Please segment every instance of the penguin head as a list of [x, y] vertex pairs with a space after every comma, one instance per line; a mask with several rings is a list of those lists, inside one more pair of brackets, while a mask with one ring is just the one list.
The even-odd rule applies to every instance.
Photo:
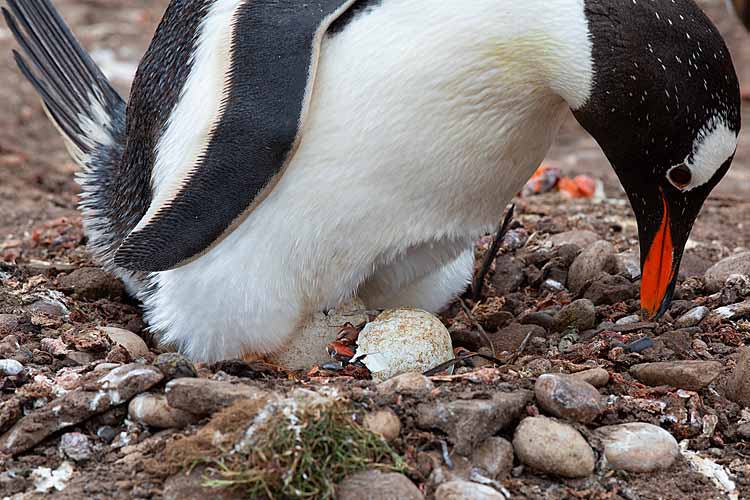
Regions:
[[673, 294], [684, 249], [694, 223], [707, 197], [727, 172], [734, 156], [741, 124], [739, 83], [726, 45], [714, 26], [692, 1], [586, 0], [586, 10], [592, 42], [594, 81], [590, 97], [584, 105], [573, 111], [576, 118], [598, 142], [615, 170], [629, 198], [638, 222], [642, 266], [641, 305], [651, 317], [658, 317], [667, 309]]

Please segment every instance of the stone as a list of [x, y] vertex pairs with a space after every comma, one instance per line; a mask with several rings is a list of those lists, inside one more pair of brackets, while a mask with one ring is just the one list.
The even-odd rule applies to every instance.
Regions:
[[684, 328], [689, 328], [697, 325], [703, 321], [708, 315], [710, 311], [706, 306], [699, 306], [692, 309], [678, 318], [675, 322], [675, 327], [679, 329]]
[[95, 415], [103, 413], [112, 408], [127, 402], [136, 395], [148, 390], [163, 380], [161, 372], [153, 367], [136, 364], [131, 364], [112, 369], [104, 374], [95, 371], [90, 375], [97, 378], [68, 393], [20, 419], [11, 429], [0, 437], [0, 453], [16, 455], [29, 449], [54, 433], [69, 427], [77, 425]]
[[134, 333], [124, 329], [112, 327], [100, 327], [99, 330], [107, 335], [107, 336], [112, 342], [125, 348], [132, 358], [136, 360], [140, 358], [145, 358], [150, 356], [150, 351], [147, 345], [143, 339]]
[[83, 299], [89, 300], [110, 299], [117, 299], [122, 298], [125, 294], [125, 288], [122, 282], [100, 268], [81, 268], [58, 278], [59, 289], [64, 292], [68, 293], [72, 293]]
[[544, 374], [537, 379], [534, 390], [538, 405], [546, 412], [556, 417], [588, 423], [594, 420], [605, 408], [600, 394], [594, 386], [577, 378], [562, 374]]
[[446, 401], [435, 401], [418, 405], [416, 411], [416, 423], [419, 428], [427, 430], [439, 429], [447, 434], [450, 440], [455, 446], [455, 452], [468, 457], [482, 441], [495, 434], [515, 422], [522, 414], [527, 403], [531, 402], [532, 394], [528, 391], [518, 391], [510, 393], [495, 392], [490, 399], [453, 399]]
[[60, 443], [60, 451], [68, 458], [76, 462], [79, 462], [91, 459], [93, 452], [90, 440], [87, 436], [79, 432], [70, 432], [62, 435]]
[[691, 348], [692, 340], [692, 336], [690, 332], [685, 330], [675, 330], [673, 331], [664, 333], [656, 338], [657, 341], [661, 341], [667, 348], [682, 356], [687, 355]]
[[514, 353], [518, 350], [526, 338], [539, 337], [545, 337], [546, 333], [545, 329], [539, 326], [531, 324], [526, 325], [514, 323], [494, 333], [489, 333], [488, 335], [497, 353], [508, 352]]
[[41, 340], [40, 345], [40, 349], [45, 352], [57, 357], [61, 357], [66, 355], [69, 351], [67, 345], [59, 338], [46, 337]]
[[160, 429], [182, 428], [193, 423], [197, 422], [199, 418], [192, 414], [182, 410], [170, 407], [165, 396], [160, 394], [140, 394], [131, 400], [128, 408], [130, 419], [141, 424]]
[[606, 386], [609, 382], [610, 377], [608, 370], [601, 368], [593, 368], [593, 369], [581, 371], [570, 375], [573, 378], [590, 384], [594, 387], [598, 388]]
[[750, 300], [718, 308], [713, 311], [715, 315], [722, 319], [731, 320], [740, 319], [744, 317], [750, 316]]
[[580, 331], [592, 329], [596, 326], [596, 309], [593, 303], [587, 299], [579, 299], [565, 306], [556, 314], [553, 327], [554, 330], [560, 332], [570, 328], [574, 328]]
[[524, 265], [521, 261], [509, 255], [500, 255], [495, 262], [495, 271], [491, 279], [491, 283], [493, 287], [500, 296], [505, 294], [518, 291], [523, 285], [525, 281]]
[[22, 373], [24, 369], [24, 365], [15, 360], [11, 359], [2, 359], [0, 362], [0, 375], [7, 376], [16, 376]]
[[75, 365], [87, 365], [94, 362], [96, 360], [95, 356], [90, 353], [75, 351], [67, 352], [66, 359]]
[[367, 414], [364, 419], [365, 427], [372, 432], [381, 435], [387, 442], [391, 442], [399, 437], [401, 430], [401, 422], [398, 416], [390, 409], [373, 412]]
[[521, 324], [528, 324], [535, 325], [539, 326], [543, 328], [547, 331], [551, 330], [554, 324], [554, 317], [548, 313], [542, 312], [532, 312], [521, 317], [520, 320]]
[[162, 496], [163, 500], [247, 500], [248, 496], [242, 489], [231, 489], [210, 487], [206, 485], [206, 478], [218, 479], [218, 477], [213, 476], [206, 466], [197, 466], [188, 468], [188, 472], [184, 473], [180, 473], [170, 477], [165, 481]]
[[604, 454], [610, 467], [614, 469], [637, 473], [647, 473], [670, 468], [679, 455], [679, 448], [676, 439], [667, 431], [657, 426], [646, 423], [628, 423], [624, 424], [602, 427], [595, 431], [596, 435], [600, 438], [604, 447]]
[[382, 395], [387, 396], [398, 394], [419, 397], [425, 397], [435, 389], [433, 382], [428, 378], [420, 373], [410, 372], [392, 378], [377, 385], [377, 389]]
[[156, 358], [153, 364], [164, 374], [166, 382], [179, 378], [195, 378], [198, 376], [196, 368], [190, 360], [182, 354], [169, 352], [161, 354]]
[[621, 318], [616, 321], [615, 324], [617, 326], [630, 325], [639, 323], [641, 321], [640, 316], [636, 315], [630, 315]]
[[566, 245], [574, 245], [582, 249], [585, 248], [599, 240], [599, 236], [594, 232], [586, 230], [575, 230], [551, 235], [548, 241], [554, 246], [558, 247]]
[[291, 371], [306, 370], [313, 366], [324, 364], [332, 360], [327, 351], [327, 345], [336, 340], [341, 329], [347, 322], [356, 326], [366, 323], [368, 319], [365, 306], [359, 299], [355, 299], [351, 302], [340, 306], [333, 310], [313, 314], [286, 343], [282, 351], [274, 354], [273, 359], [275, 363]]
[[424, 497], [418, 488], [404, 474], [384, 472], [376, 470], [368, 470], [347, 477], [336, 486], [335, 499], [340, 500], [422, 500]]
[[594, 280], [586, 290], [583, 297], [590, 300], [596, 305], [612, 305], [632, 299], [638, 296], [638, 287], [626, 278], [618, 275], [601, 274], [598, 278]]
[[522, 463], [539, 472], [557, 475], [569, 478], [579, 478], [588, 476], [594, 471], [595, 463], [594, 452], [580, 433], [571, 426], [543, 416], [525, 418], [516, 430], [513, 441], [513, 445], [517, 456]]
[[729, 377], [727, 384], [727, 394], [728, 398], [744, 407], [750, 407], [750, 347], [742, 347], [739, 351], [739, 356], [735, 367]]
[[734, 274], [728, 277], [720, 293], [720, 305], [728, 305], [737, 303], [750, 296], [750, 276]]
[[616, 272], [617, 263], [615, 256], [615, 249], [609, 242], [603, 241], [597, 241], [584, 249], [574, 261], [569, 270], [567, 287], [575, 294], [582, 292], [584, 288], [596, 279], [604, 272], [609, 273]]
[[170, 407], [188, 412], [197, 416], [205, 416], [210, 415], [230, 405], [239, 400], [265, 400], [268, 396], [268, 392], [253, 386], [196, 378], [181, 378], [170, 381], [167, 385], [165, 390], [167, 402]]
[[714, 293], [720, 291], [729, 277], [734, 274], [750, 275], [750, 252], [741, 252], [724, 259], [712, 266], [705, 272], [704, 277], [706, 288], [710, 293]]
[[506, 439], [499, 437], [490, 437], [482, 443], [480, 447], [474, 451], [471, 458], [471, 462], [475, 467], [479, 468], [484, 476], [490, 479], [501, 481], [510, 478], [514, 463], [514, 451], [511, 443]]
[[381, 382], [395, 376], [409, 372], [418, 372], [423, 373], [441, 364], [453, 359], [452, 341], [448, 331], [439, 318], [427, 312], [414, 309], [397, 309], [383, 312], [374, 321], [367, 324], [360, 334], [358, 340], [358, 348], [354, 358], [360, 358], [370, 371], [374, 380]]
[[438, 487], [434, 495], [435, 500], [504, 500], [507, 498], [491, 487], [473, 482], [460, 480], [455, 480], [444, 483]]
[[7, 314], [0, 314], [0, 337], [4, 337], [9, 335], [18, 333], [25, 329], [24, 325], [28, 326], [28, 321], [23, 315]]
[[660, 386], [665, 385], [681, 389], [693, 391], [699, 391], [713, 382], [722, 371], [723, 363], [715, 361], [706, 361], [686, 360], [684, 361], [672, 361], [640, 364], [630, 367], [630, 374], [645, 384], [651, 386]]
[[0, 433], [3, 433], [19, 420], [23, 415], [22, 400], [17, 397], [12, 397], [4, 401], [0, 402]]
[[616, 262], [616, 273], [623, 276], [631, 281], [635, 281], [641, 277], [641, 269], [639, 252], [631, 251], [620, 253], [615, 256]]

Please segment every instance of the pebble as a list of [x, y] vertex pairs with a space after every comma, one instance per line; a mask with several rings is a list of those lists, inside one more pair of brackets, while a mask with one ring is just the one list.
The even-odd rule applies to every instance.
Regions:
[[315, 365], [320, 365], [332, 360], [326, 348], [329, 343], [335, 341], [343, 325], [350, 323], [354, 325], [360, 325], [368, 322], [368, 317], [365, 312], [366, 307], [360, 300], [356, 299], [329, 312], [320, 312], [313, 314], [291, 339], [285, 345], [284, 350], [274, 356], [274, 362], [290, 371], [306, 370]]
[[93, 453], [91, 443], [87, 436], [78, 432], [70, 432], [62, 435], [60, 443], [60, 450], [63, 454], [65, 456], [76, 462], [79, 462], [87, 460], [91, 458]]
[[61, 339], [57, 338], [51, 338], [43, 338], [40, 343], [40, 349], [43, 351], [53, 355], [54, 356], [65, 356], [69, 351], [66, 344]]
[[367, 414], [364, 419], [365, 427], [371, 431], [382, 436], [387, 442], [391, 442], [399, 437], [401, 430], [401, 422], [398, 416], [390, 409], [373, 412]]
[[616, 262], [616, 268], [617, 274], [623, 276], [632, 281], [638, 280], [641, 276], [641, 268], [639, 255], [636, 252], [630, 251], [628, 252], [620, 253], [615, 256]]
[[706, 288], [710, 293], [714, 293], [720, 291], [729, 277], [734, 274], [750, 275], [750, 252], [742, 252], [726, 258], [720, 261], [706, 271], [704, 277]]
[[95, 361], [94, 355], [84, 352], [74, 351], [70, 351], [65, 358], [76, 365], [86, 365]]
[[604, 241], [597, 241], [584, 249], [576, 258], [570, 268], [567, 286], [574, 294], [578, 294], [583, 290], [585, 286], [597, 279], [603, 272], [611, 273], [616, 271], [617, 262], [615, 256], [615, 250], [611, 243]]
[[625, 351], [631, 353], [640, 353], [655, 346], [651, 337], [643, 337], [633, 341], [623, 346]]
[[6, 314], [0, 314], [0, 336], [4, 336], [13, 334], [17, 333], [25, 322], [24, 317], [20, 315]]
[[117, 431], [110, 426], [106, 425], [98, 428], [97, 431], [97, 436], [104, 442], [108, 444], [114, 440], [117, 435]]
[[585, 423], [593, 421], [604, 409], [601, 396], [594, 386], [577, 378], [562, 374], [546, 374], [539, 377], [535, 384], [534, 391], [538, 405], [545, 411], [553, 416]]
[[179, 378], [195, 378], [198, 376], [197, 371], [194, 365], [188, 358], [181, 354], [177, 353], [165, 353], [158, 355], [153, 364], [164, 374], [166, 382]]
[[586, 477], [594, 471], [595, 463], [594, 452], [580, 433], [571, 426], [543, 416], [525, 418], [516, 430], [513, 441], [513, 445], [517, 456], [522, 463], [542, 473], [553, 474], [570, 478]]
[[483, 475], [493, 480], [504, 480], [510, 478], [514, 463], [514, 452], [512, 444], [506, 439], [499, 437], [490, 437], [477, 449], [473, 453], [471, 459], [471, 463], [476, 467], [480, 469]]
[[668, 432], [660, 427], [646, 423], [628, 423], [624, 424], [602, 427], [595, 431], [604, 446], [604, 454], [610, 467], [614, 469], [637, 473], [647, 473], [671, 467], [679, 455], [679, 448], [676, 439]]
[[554, 324], [554, 317], [548, 313], [542, 312], [532, 312], [521, 317], [520, 322], [523, 324], [531, 324], [539, 326], [547, 330], [551, 330]]
[[358, 348], [354, 358], [360, 358], [370, 371], [374, 380], [381, 382], [397, 375], [409, 372], [425, 372], [453, 358], [452, 342], [448, 330], [436, 316], [424, 311], [413, 309], [386, 310], [372, 322], [367, 324], [360, 334], [358, 340]]
[[495, 271], [491, 281], [493, 287], [499, 295], [503, 295], [518, 291], [523, 285], [525, 281], [524, 266], [520, 260], [508, 255], [501, 255], [496, 259], [495, 266]]
[[139, 336], [134, 333], [124, 329], [112, 327], [100, 327], [99, 330], [107, 335], [112, 342], [125, 348], [133, 359], [145, 358], [150, 356], [150, 351], [144, 340]]
[[713, 382], [721, 372], [724, 363], [713, 361], [705, 361], [687, 360], [685, 361], [672, 361], [640, 364], [630, 367], [630, 374], [645, 384], [651, 386], [660, 386], [665, 385], [681, 389], [693, 391], [699, 391]]
[[699, 306], [692, 309], [678, 318], [675, 322], [675, 328], [689, 328], [697, 325], [706, 318], [710, 311], [706, 306]]
[[7, 376], [16, 376], [22, 373], [24, 369], [24, 365], [15, 360], [11, 359], [4, 359], [0, 361], [0, 374]]
[[160, 394], [141, 394], [132, 399], [128, 407], [130, 419], [141, 424], [161, 429], [178, 428], [182, 428], [195, 422], [199, 419], [194, 415], [179, 409], [173, 408], [168, 404], [165, 396]]
[[715, 314], [722, 319], [731, 320], [739, 319], [750, 315], [750, 300], [731, 305], [718, 308], [714, 310], [714, 314]]
[[0, 434], [9, 428], [23, 416], [23, 401], [17, 397], [12, 397], [0, 403]]
[[481, 442], [515, 422], [522, 414], [526, 406], [532, 400], [532, 394], [528, 391], [517, 391], [510, 393], [495, 392], [490, 399], [474, 399], [470, 400], [454, 399], [419, 404], [416, 409], [416, 423], [419, 428], [427, 430], [439, 429], [447, 434], [450, 440], [455, 446], [455, 452], [468, 457]]
[[579, 372], [570, 375], [571, 377], [587, 383], [597, 388], [606, 386], [609, 382], [610, 376], [608, 370], [601, 368], [594, 368], [592, 369]]
[[508, 352], [516, 352], [527, 338], [540, 337], [546, 337], [546, 332], [544, 328], [533, 324], [522, 324], [514, 323], [493, 333], [489, 333], [488, 335], [497, 353]]
[[586, 230], [574, 230], [551, 235], [548, 241], [554, 246], [558, 247], [566, 245], [574, 245], [580, 248], [585, 248], [599, 240], [599, 236], [594, 232]]
[[96, 300], [108, 298], [113, 299], [117, 299], [125, 296], [125, 288], [122, 282], [100, 268], [81, 268], [58, 278], [58, 283], [61, 291], [72, 293], [86, 300]]
[[163, 375], [156, 368], [138, 364], [131, 364], [116, 368], [99, 376], [95, 381], [83, 385], [22, 418], [7, 432], [0, 437], [0, 453], [16, 455], [29, 449], [57, 431], [76, 425], [96, 415], [127, 402], [136, 395], [146, 391], [162, 381]]
[[615, 323], [615, 325], [621, 326], [626, 325], [630, 325], [635, 324], [640, 322], [641, 320], [639, 315], [631, 315], [618, 319]]
[[181, 378], [170, 381], [167, 385], [165, 391], [167, 401], [170, 407], [182, 410], [198, 416], [204, 416], [212, 414], [226, 407], [239, 400], [267, 400], [268, 392], [253, 386], [242, 384], [234, 384], [226, 382], [195, 378]]
[[420, 373], [410, 372], [392, 378], [382, 383], [378, 384], [377, 388], [380, 393], [385, 396], [389, 396], [397, 394], [419, 397], [423, 397], [432, 392], [435, 388], [434, 383], [428, 378]]
[[661, 341], [665, 346], [681, 356], [686, 356], [691, 348], [692, 338], [692, 334], [686, 330], [675, 330], [663, 334], [656, 338], [657, 341]]
[[570, 328], [575, 328], [579, 331], [583, 331], [591, 329], [596, 326], [596, 309], [593, 303], [587, 299], [579, 299], [563, 307], [555, 316], [553, 330], [560, 332]]
[[742, 347], [739, 352], [739, 356], [736, 365], [731, 374], [727, 383], [727, 391], [729, 399], [745, 407], [750, 407], [750, 347]]
[[454, 480], [442, 484], [436, 491], [434, 496], [435, 500], [505, 500], [506, 497], [494, 489], [488, 486], [468, 481], [458, 480]]
[[589, 299], [596, 305], [611, 305], [626, 301], [635, 298], [638, 294], [638, 287], [625, 277], [617, 275], [613, 275], [601, 274], [598, 278], [594, 280], [586, 290], [583, 297]]
[[376, 470], [369, 470], [349, 476], [336, 486], [336, 492], [335, 499], [340, 500], [422, 500], [424, 497], [417, 487], [404, 474], [394, 473], [388, 473]]

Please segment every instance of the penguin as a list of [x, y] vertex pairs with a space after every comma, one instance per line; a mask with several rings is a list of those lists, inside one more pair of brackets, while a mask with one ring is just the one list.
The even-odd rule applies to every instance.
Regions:
[[569, 111], [602, 147], [629, 198], [638, 224], [642, 266], [641, 305], [651, 318], [663, 314], [672, 297], [685, 244], [705, 199], [731, 167], [741, 126], [739, 84], [728, 50], [717, 30], [692, 0], [471, 0], [327, 0], [258, 2], [251, 0], [172, 0], [138, 69], [126, 104], [75, 38], [49, 0], [9, 0], [3, 14], [23, 53], [13, 52], [19, 68], [40, 94], [45, 109], [80, 167], [81, 208], [93, 258], [124, 281], [143, 306], [148, 327], [195, 361], [213, 361], [251, 353], [272, 353], [282, 348], [310, 313], [331, 308], [357, 295], [370, 308], [412, 307], [439, 312], [467, 288], [474, 268], [473, 241], [493, 228], [507, 204], [539, 166]]

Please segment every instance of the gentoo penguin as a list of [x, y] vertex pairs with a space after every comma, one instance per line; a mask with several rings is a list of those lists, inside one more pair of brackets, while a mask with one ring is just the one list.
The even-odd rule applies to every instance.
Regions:
[[137, 73], [127, 105], [71, 34], [49, 0], [9, 0], [4, 15], [26, 57], [16, 54], [17, 64], [42, 97], [46, 110], [81, 168], [82, 208], [93, 254], [104, 267], [118, 275], [143, 302], [148, 325], [193, 359], [210, 361], [250, 352], [267, 353], [282, 347], [306, 317], [357, 295], [372, 309], [404, 305], [438, 312], [467, 287], [473, 270], [473, 240], [495, 226], [507, 203], [541, 163], [569, 109], [600, 145], [620, 178], [638, 220], [643, 270], [641, 304], [652, 317], [663, 312], [671, 299], [685, 243], [705, 199], [731, 166], [740, 127], [739, 85], [729, 54], [716, 29], [692, 0], [306, 0], [172, 0]]

